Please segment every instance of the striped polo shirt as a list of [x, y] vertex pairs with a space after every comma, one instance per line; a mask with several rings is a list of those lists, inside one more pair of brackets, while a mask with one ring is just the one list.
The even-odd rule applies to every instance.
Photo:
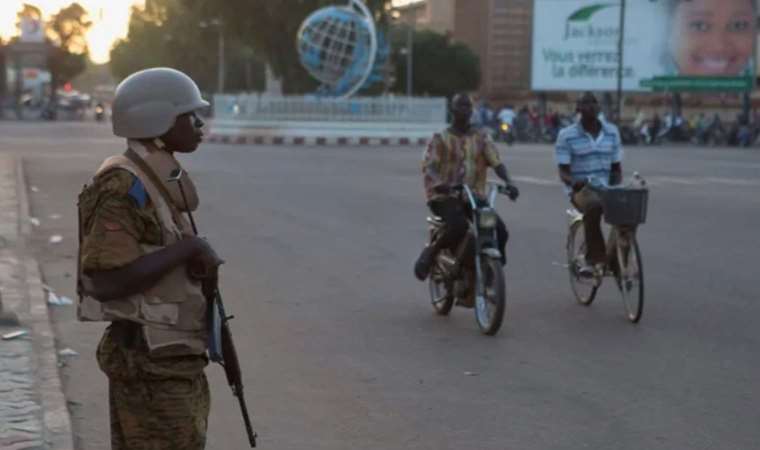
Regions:
[[[558, 136], [556, 145], [555, 158], [558, 165], [570, 165], [571, 173], [574, 181], [586, 180], [590, 177], [598, 180], [606, 186], [608, 183], [612, 164], [622, 162], [623, 152], [619, 132], [615, 125], [602, 121], [602, 129], [596, 139], [589, 133], [584, 130], [580, 122], [576, 123], [561, 130]], [[570, 192], [570, 188], [566, 188], [566, 192]]]

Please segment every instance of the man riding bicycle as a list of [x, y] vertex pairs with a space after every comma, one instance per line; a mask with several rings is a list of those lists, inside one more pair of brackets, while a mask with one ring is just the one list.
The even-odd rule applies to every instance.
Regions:
[[622, 183], [622, 165], [623, 151], [619, 132], [616, 125], [598, 120], [600, 108], [596, 97], [589, 91], [582, 95], [577, 104], [577, 112], [581, 114], [580, 121], [561, 130], [558, 136], [556, 146], [556, 161], [559, 167], [559, 175], [574, 206], [583, 214], [586, 248], [585, 262], [579, 272], [585, 276], [593, 276], [595, 272], [602, 272], [606, 266], [607, 256], [605, 242], [601, 228], [601, 221], [603, 213], [601, 202], [597, 194], [587, 186], [589, 180], [599, 184], [612, 186]]
[[[468, 207], [460, 197], [453, 195], [452, 187], [463, 184], [469, 186], [478, 197], [478, 201], [484, 201], [486, 185], [487, 169], [491, 166], [499, 178], [504, 181], [512, 200], [516, 200], [520, 191], [514, 186], [494, 144], [488, 134], [473, 128], [470, 121], [473, 111], [473, 102], [467, 94], [459, 94], [453, 98], [451, 108], [453, 120], [451, 127], [435, 135], [424, 153], [422, 168], [426, 196], [430, 210], [436, 215], [442, 218], [445, 225], [443, 233], [423, 250], [414, 267], [415, 276], [422, 281], [427, 278], [438, 253], [441, 249], [452, 248], [461, 242], [468, 230]], [[497, 231], [502, 260], [502, 265], [506, 263], [505, 249], [509, 234], [504, 223], [499, 217], [497, 225]]]

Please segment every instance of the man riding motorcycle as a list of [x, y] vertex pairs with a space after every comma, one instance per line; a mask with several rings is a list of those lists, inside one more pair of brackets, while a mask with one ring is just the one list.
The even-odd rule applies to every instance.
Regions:
[[[443, 219], [445, 230], [437, 239], [427, 245], [415, 263], [414, 274], [421, 282], [427, 278], [439, 251], [446, 248], [452, 248], [461, 242], [468, 230], [468, 207], [460, 197], [453, 195], [452, 187], [466, 184], [480, 197], [478, 201], [484, 201], [487, 172], [488, 167], [493, 168], [497, 176], [504, 181], [512, 200], [517, 200], [520, 191], [513, 184], [505, 166], [501, 161], [498, 151], [488, 134], [471, 127], [470, 120], [473, 109], [473, 102], [467, 94], [458, 94], [452, 99], [451, 112], [453, 119], [451, 127], [435, 135], [424, 153], [422, 167], [427, 203], [432, 212]], [[504, 223], [499, 217], [497, 225], [499, 245], [502, 256], [502, 264], [506, 263], [505, 249], [509, 234]]]

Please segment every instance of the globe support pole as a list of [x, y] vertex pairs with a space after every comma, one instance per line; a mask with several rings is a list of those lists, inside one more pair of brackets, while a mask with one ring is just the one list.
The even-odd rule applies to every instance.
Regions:
[[362, 0], [349, 0], [347, 7], [354, 11], [357, 10], [366, 18], [369, 29], [370, 45], [370, 53], [366, 71], [360, 81], [356, 83], [353, 88], [339, 98], [347, 99], [355, 95], [364, 85], [370, 76], [374, 67], [378, 47], [377, 36], [377, 32], [375, 22], [371, 12], [363, 2]]

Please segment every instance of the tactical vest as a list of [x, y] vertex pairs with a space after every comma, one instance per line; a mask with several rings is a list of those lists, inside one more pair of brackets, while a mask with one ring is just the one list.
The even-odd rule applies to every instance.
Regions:
[[[187, 267], [183, 264], [167, 274], [154, 286], [143, 293], [122, 299], [101, 302], [82, 291], [78, 305], [78, 317], [80, 321], [104, 321], [127, 320], [141, 324], [144, 337], [151, 354], [173, 356], [203, 354], [207, 346], [207, 304], [200, 284], [188, 276]], [[189, 225], [176, 206], [176, 202], [169, 204], [151, 178], [124, 154], [108, 158], [97, 171], [95, 178], [115, 169], [127, 170], [141, 181], [156, 210], [162, 229], [164, 246], [140, 245], [145, 255], [154, 252], [176, 243], [185, 235], [192, 233]], [[130, 142], [130, 147], [152, 167], [151, 156], [162, 156], [161, 163], [165, 166], [174, 164], [179, 165], [170, 154], [155, 155], [143, 146]], [[79, 270], [80, 281], [88, 277]], [[195, 193], [191, 183], [184, 183], [189, 186], [193, 197]], [[163, 173], [167, 170], [159, 170], [157, 175], [167, 178]]]

